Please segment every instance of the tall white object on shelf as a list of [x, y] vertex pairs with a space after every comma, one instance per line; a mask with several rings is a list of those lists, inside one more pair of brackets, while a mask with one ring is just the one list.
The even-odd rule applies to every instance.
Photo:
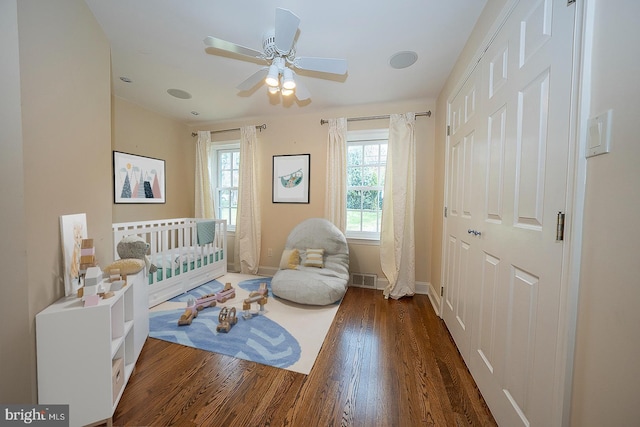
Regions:
[[38, 378], [38, 404], [69, 404], [70, 426], [85, 425], [108, 419], [112, 417], [149, 332], [148, 307], [148, 293], [144, 269], [137, 274], [129, 276], [125, 287], [115, 291], [113, 297], [101, 300], [97, 306], [83, 307], [82, 300], [74, 296], [62, 298], [36, 315], [37, 360]]
[[86, 213], [81, 214], [65, 215], [60, 217], [61, 238], [64, 263], [64, 272], [65, 296], [76, 294], [80, 285], [80, 276], [81, 246], [82, 240], [87, 238], [87, 226]]

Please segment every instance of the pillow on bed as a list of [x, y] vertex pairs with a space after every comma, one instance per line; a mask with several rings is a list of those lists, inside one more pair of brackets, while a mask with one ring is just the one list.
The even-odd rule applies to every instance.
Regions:
[[322, 268], [324, 267], [323, 262], [324, 249], [306, 249], [306, 258], [304, 264], [307, 267], [313, 267]]
[[298, 249], [285, 249], [282, 254], [279, 269], [296, 269], [299, 264], [299, 253]]
[[132, 258], [122, 259], [116, 261], [104, 268], [104, 272], [110, 275], [112, 270], [119, 270], [120, 275], [126, 275], [133, 274], [137, 273], [145, 267], [145, 263], [143, 260]]

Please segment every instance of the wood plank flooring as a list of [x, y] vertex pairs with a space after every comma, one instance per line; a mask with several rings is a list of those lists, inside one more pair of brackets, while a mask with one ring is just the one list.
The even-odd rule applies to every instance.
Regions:
[[441, 319], [435, 314], [427, 296], [421, 295], [397, 300], [385, 300], [381, 292], [359, 288], [349, 288], [309, 376], [149, 338], [112, 420], [115, 426], [290, 426], [294, 427], [329, 426], [496, 426], [495, 422]]

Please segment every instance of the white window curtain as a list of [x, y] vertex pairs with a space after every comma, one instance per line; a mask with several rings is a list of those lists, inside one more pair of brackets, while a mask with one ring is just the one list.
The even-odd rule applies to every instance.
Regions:
[[346, 232], [346, 189], [347, 185], [346, 178], [347, 158], [347, 122], [346, 118], [340, 118], [336, 119], [329, 119], [328, 143], [327, 148], [327, 165], [325, 193], [325, 218], [329, 220], [344, 233]]
[[199, 131], [196, 149], [195, 182], [195, 214], [196, 218], [207, 218], [216, 219], [215, 199], [211, 183], [211, 176], [209, 164], [209, 157], [211, 149], [211, 133], [208, 131]]
[[257, 161], [257, 139], [255, 126], [245, 126], [240, 129], [241, 133], [240, 150], [240, 165], [238, 189], [238, 207], [236, 220], [235, 243], [234, 257], [236, 270], [246, 274], [257, 274], [259, 265], [261, 241], [261, 222], [259, 196]]
[[402, 115], [394, 114], [390, 116], [390, 125], [384, 191], [380, 245], [381, 267], [390, 284], [384, 290], [384, 297], [397, 299], [415, 294], [415, 247], [414, 224], [415, 190], [415, 113], [407, 113]]

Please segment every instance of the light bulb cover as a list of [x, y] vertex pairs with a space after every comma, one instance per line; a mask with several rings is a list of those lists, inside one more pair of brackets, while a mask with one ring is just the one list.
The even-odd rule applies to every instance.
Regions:
[[279, 85], [279, 71], [277, 65], [273, 64], [271, 65], [270, 65], [268, 73], [265, 82], [268, 86], [273, 87], [278, 87]]
[[282, 95], [285, 96], [289, 96], [294, 93], [294, 91], [293, 89], [289, 89], [283, 88], [281, 91]]
[[283, 88], [291, 90], [295, 88], [296, 86], [295, 80], [293, 78], [293, 74], [292, 70], [288, 68], [284, 68], [283, 73]]
[[268, 87], [268, 92], [271, 94], [277, 94], [279, 91], [280, 90], [279, 87], [270, 87], [272, 86]]

